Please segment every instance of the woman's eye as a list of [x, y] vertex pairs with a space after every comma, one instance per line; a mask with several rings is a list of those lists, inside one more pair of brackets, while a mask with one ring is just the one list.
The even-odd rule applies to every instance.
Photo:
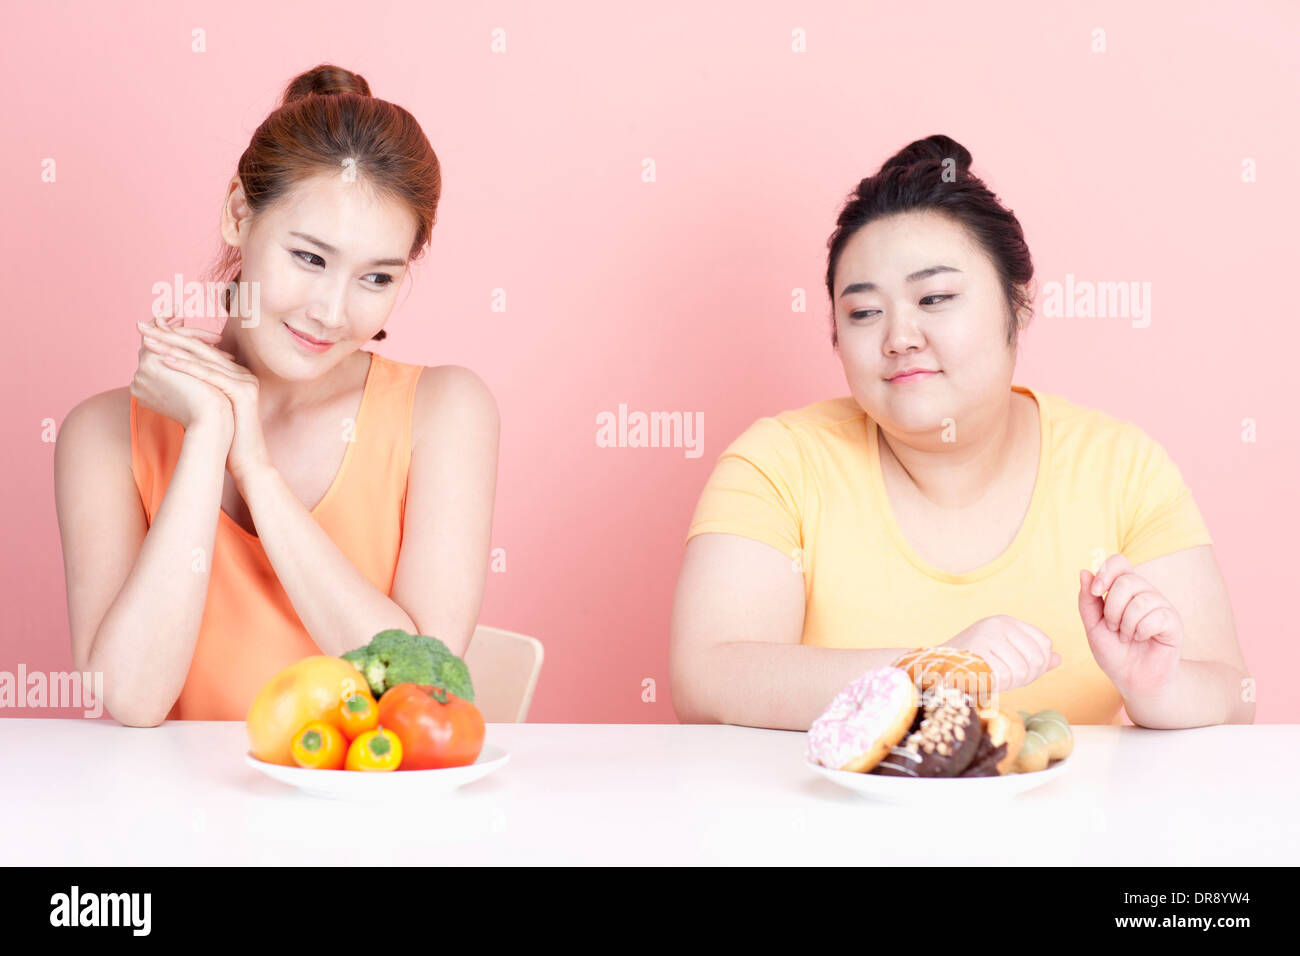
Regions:
[[[309, 251], [303, 250], [294, 250], [293, 254], [308, 264], [323, 266], [325, 261], [318, 255]], [[392, 274], [382, 273], [373, 273], [365, 277], [378, 286], [385, 286], [394, 282]]]
[[[956, 294], [937, 294], [924, 297], [920, 300], [922, 305], [930, 304], [940, 304], [937, 302], [929, 302], [926, 300], [947, 300], [956, 297]], [[861, 310], [850, 313], [850, 318], [857, 319], [867, 318], [869, 313], [877, 312], [880, 310]]]

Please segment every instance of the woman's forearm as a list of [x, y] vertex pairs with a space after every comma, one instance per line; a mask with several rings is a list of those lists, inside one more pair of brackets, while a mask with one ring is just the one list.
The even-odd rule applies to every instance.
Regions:
[[1243, 692], [1244, 675], [1224, 663], [1184, 660], [1179, 662], [1175, 678], [1157, 698], [1125, 697], [1124, 704], [1127, 714], [1136, 725], [1154, 729], [1177, 729], [1231, 723], [1254, 723], [1255, 705]]
[[731, 642], [712, 645], [679, 671], [692, 675], [683, 681], [674, 680], [674, 704], [681, 721], [689, 723], [717, 722], [775, 729], [805, 731], [840, 691], [868, 670], [886, 666], [910, 648], [839, 649], [788, 643], [754, 642]]
[[133, 726], [152, 726], [162, 722], [180, 694], [190, 668], [206, 602], [230, 436], [230, 425], [194, 422], [185, 434], [175, 470], [132, 568], [99, 625], [89, 651], [85, 671], [103, 673], [104, 707], [121, 723]]
[[239, 491], [247, 504], [265, 552], [302, 623], [323, 654], [337, 656], [367, 643], [379, 631], [396, 627], [416, 634], [418, 628], [406, 612], [373, 584], [348, 559], [288, 487], [277, 469], [268, 466], [242, 481]]

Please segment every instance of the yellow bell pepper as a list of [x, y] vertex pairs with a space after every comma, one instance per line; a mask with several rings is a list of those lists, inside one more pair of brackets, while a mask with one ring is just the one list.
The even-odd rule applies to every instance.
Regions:
[[400, 764], [402, 756], [401, 741], [390, 731], [380, 727], [373, 730], [363, 732], [354, 739], [347, 749], [345, 769], [360, 771], [395, 771]]

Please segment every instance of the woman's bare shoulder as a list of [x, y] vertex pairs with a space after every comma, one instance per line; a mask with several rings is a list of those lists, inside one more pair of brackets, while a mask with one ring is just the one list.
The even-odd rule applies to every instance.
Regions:
[[123, 386], [91, 395], [77, 404], [64, 419], [65, 426], [75, 418], [117, 436], [129, 437], [131, 395], [129, 386]]
[[92, 442], [99, 448], [109, 447], [126, 455], [125, 459], [129, 468], [130, 442], [130, 411], [131, 395], [129, 386], [123, 386], [91, 395], [74, 406], [65, 417], [58, 433], [59, 443], [65, 438], [78, 442], [85, 441]]
[[485, 382], [472, 370], [459, 365], [423, 366], [416, 388], [414, 427], [417, 437], [431, 427], [448, 426], [455, 422], [471, 426], [484, 426], [497, 421], [499, 413], [495, 399]]

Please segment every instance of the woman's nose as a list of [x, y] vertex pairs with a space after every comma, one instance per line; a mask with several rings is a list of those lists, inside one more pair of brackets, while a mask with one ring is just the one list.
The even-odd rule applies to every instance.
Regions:
[[888, 351], [901, 353], [920, 346], [923, 341], [918, 325], [909, 318], [904, 316], [889, 320], [885, 331], [885, 345]]
[[337, 324], [343, 310], [343, 290], [337, 290], [324, 297], [315, 299], [309, 306], [307, 310], [308, 318], [330, 328]]

